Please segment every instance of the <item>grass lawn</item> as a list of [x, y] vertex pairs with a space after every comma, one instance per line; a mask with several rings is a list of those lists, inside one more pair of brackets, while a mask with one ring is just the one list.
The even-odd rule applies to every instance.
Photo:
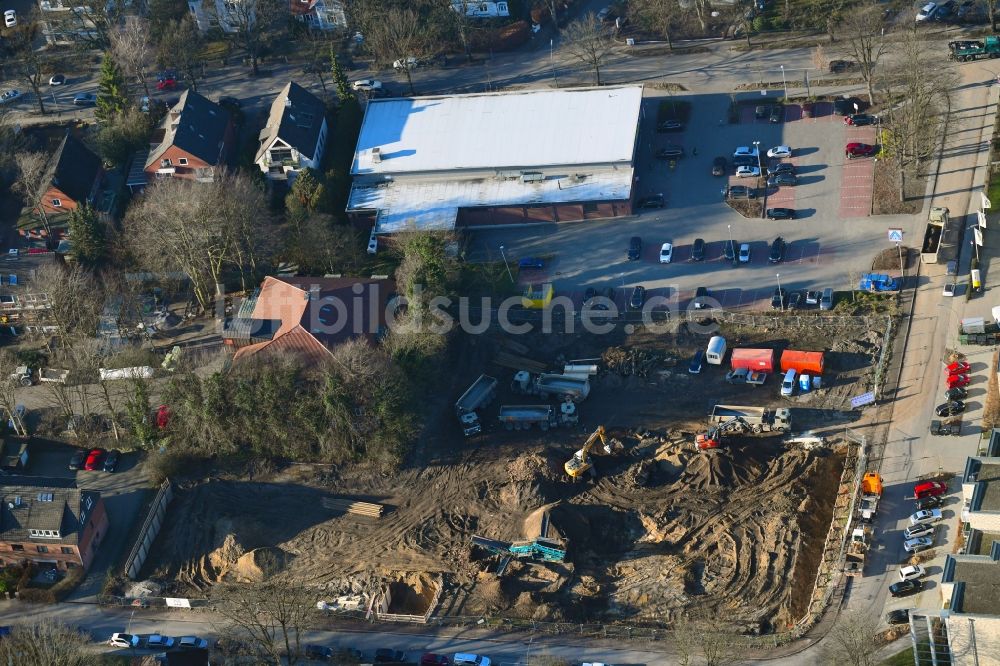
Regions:
[[988, 188], [987, 195], [991, 202], [998, 202], [995, 206], [1000, 206], [1000, 171], [993, 173]]
[[913, 655], [912, 647], [908, 647], [891, 657], [881, 662], [880, 666], [915, 666]]

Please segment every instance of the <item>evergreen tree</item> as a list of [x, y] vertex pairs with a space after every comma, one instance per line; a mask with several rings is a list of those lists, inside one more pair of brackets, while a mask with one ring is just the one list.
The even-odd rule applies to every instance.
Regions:
[[338, 98], [342, 104], [353, 97], [353, 92], [333, 47], [331, 44], [330, 52], [332, 75]]
[[312, 169], [306, 168], [299, 172], [295, 178], [286, 199], [286, 209], [290, 218], [296, 221], [302, 220], [309, 214], [316, 212], [324, 204], [325, 188], [321, 178]]
[[99, 122], [108, 122], [116, 115], [122, 113], [129, 105], [126, 82], [123, 74], [109, 52], [105, 52], [99, 76], [99, 90], [97, 95], [95, 115]]
[[94, 267], [104, 259], [107, 248], [103, 225], [96, 211], [90, 205], [84, 204], [70, 212], [68, 225], [72, 242], [73, 254], [80, 263], [89, 267]]

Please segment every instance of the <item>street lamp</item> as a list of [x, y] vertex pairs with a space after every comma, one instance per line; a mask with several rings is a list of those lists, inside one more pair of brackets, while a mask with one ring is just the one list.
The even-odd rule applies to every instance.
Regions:
[[554, 43], [554, 39], [550, 39], [550, 67], [552, 78], [554, 83], [557, 81], [555, 73], [553, 55]]
[[785, 309], [784, 305], [785, 301], [784, 295], [781, 289], [780, 278], [780, 273], [776, 273], [776, 276], [778, 284], [778, 291], [779, 301], [782, 313]]
[[513, 284], [514, 282], [513, 277], [504, 251], [505, 249], [503, 243], [499, 246], [503, 259], [504, 263], [510, 279]]
[[730, 250], [733, 254], [734, 262], [736, 259], [736, 252], [731, 229], [731, 225], [727, 225], [729, 237], [730, 245]]
[[787, 85], [784, 66], [783, 63], [780, 67], [782, 74], [783, 83], [784, 95], [786, 102], [788, 97], [787, 89]]
[[757, 152], [758, 163], [758, 167], [760, 172], [759, 176], [763, 176], [763, 171], [762, 160], [760, 150], [760, 140], [752, 142]]

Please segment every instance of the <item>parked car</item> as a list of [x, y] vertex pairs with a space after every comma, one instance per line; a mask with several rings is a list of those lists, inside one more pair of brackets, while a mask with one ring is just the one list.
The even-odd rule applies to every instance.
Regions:
[[101, 448], [92, 448], [89, 452], [82, 468], [87, 471], [95, 471], [101, 468], [106, 451]]
[[970, 376], [966, 374], [956, 374], [954, 375], [949, 375], [946, 380], [946, 385], [948, 389], [967, 386], [971, 380]]
[[96, 104], [96, 95], [92, 93], [79, 93], [73, 97], [73, 104], [77, 106], [90, 106]]
[[828, 69], [830, 73], [842, 73], [853, 68], [854, 64], [852, 62], [840, 59], [834, 59], [829, 62]]
[[592, 299], [597, 296], [597, 292], [596, 288], [592, 287], [588, 287], [584, 293], [583, 302], [586, 303]]
[[681, 131], [685, 128], [681, 121], [673, 119], [669, 119], [661, 122], [657, 125], [657, 132], [661, 133], [676, 132]]
[[754, 156], [741, 156], [739, 157], [734, 157], [732, 160], [732, 165], [734, 169], [743, 166], [755, 166], [759, 165], [759, 161], [758, 157]]
[[795, 219], [795, 210], [791, 208], [782, 207], [770, 208], [765, 211], [767, 219], [774, 220]]
[[794, 174], [795, 172], [794, 164], [787, 162], [777, 162], [768, 167], [767, 168], [767, 175], [769, 176], [781, 173], [785, 173]]
[[769, 116], [769, 123], [775, 124], [783, 122], [785, 113], [783, 105], [779, 103], [774, 105], [771, 109]]
[[812, 118], [815, 112], [815, 102], [807, 102], [802, 105], [802, 118]]
[[744, 186], [737, 185], [728, 187], [727, 194], [728, 198], [733, 199], [755, 199], [757, 196], [756, 188]]
[[68, 469], [74, 471], [81, 469], [88, 457], [89, 451], [81, 449], [74, 452], [68, 464]]
[[704, 357], [704, 350], [699, 349], [695, 353], [689, 365], [688, 372], [691, 374], [701, 374]]
[[919, 510], [931, 509], [943, 506], [945, 502], [944, 496], [929, 496], [917, 500], [916, 507]]
[[946, 366], [949, 375], [962, 374], [968, 374], [971, 369], [970, 363], [963, 361], [956, 361]]
[[63, 74], [56, 74], [49, 78], [49, 86], [60, 86], [66, 84], [66, 76]]
[[963, 400], [967, 398], [967, 389], [960, 387], [954, 387], [956, 388], [949, 389], [945, 392], [945, 396], [947, 400], [951, 401], [956, 400]]
[[901, 581], [922, 578], [926, 572], [923, 566], [917, 565], [908, 565], [900, 568], [899, 573], [899, 578]]
[[770, 113], [770, 105], [763, 104], [755, 106], [755, 119], [764, 119], [768, 117]]
[[0, 93], [0, 104], [7, 104], [12, 102], [21, 97], [21, 92], [16, 89], [13, 89]]
[[691, 257], [691, 261], [703, 261], [705, 257], [705, 249], [706, 245], [704, 239], [700, 238], [696, 238], [692, 244]]
[[385, 648], [380, 648], [375, 650], [374, 662], [379, 663], [397, 663], [405, 660], [405, 655], [402, 651]]
[[659, 255], [659, 263], [665, 264], [671, 263], [672, 259], [672, 254], [673, 248], [672, 243], [666, 242], [662, 244], [661, 249]]
[[12, 9], [4, 11], [4, 18], [5, 26], [8, 28], [16, 27], [17, 23], [16, 16], [16, 11]]
[[656, 159], [676, 159], [684, 156], [685, 153], [683, 147], [676, 145], [670, 145], [658, 150], [655, 154]]
[[745, 146], [741, 146], [736, 148], [733, 154], [734, 159], [746, 157], [757, 158], [759, 154], [758, 148], [755, 146], [751, 147]]
[[895, 609], [888, 612], [885, 617], [886, 623], [891, 625], [906, 624], [909, 622], [909, 609]]
[[957, 284], [954, 282], [948, 282], [943, 286], [942, 293], [942, 297], [954, 297], [957, 289]]
[[794, 291], [789, 294], [788, 307], [790, 309], [800, 309], [802, 302], [802, 293], [798, 291]]
[[352, 83], [352, 89], [356, 91], [363, 91], [368, 92], [377, 90], [381, 90], [383, 86], [381, 81], [373, 79], [360, 79], [362, 80], [357, 80]]
[[726, 240], [723, 245], [723, 257], [728, 261], [733, 261], [736, 259], [737, 249], [738, 246], [735, 240]]
[[445, 656], [432, 653], [426, 653], [421, 656], [420, 662], [420, 666], [449, 666], [449, 659]]
[[919, 500], [928, 497], [934, 497], [947, 494], [947, 485], [939, 481], [925, 481], [914, 485], [914, 496]]
[[940, 417], [946, 417], [958, 415], [964, 412], [966, 408], [966, 404], [961, 401], [955, 400], [936, 406], [935, 411], [936, 415]]
[[911, 515], [909, 519], [910, 525], [927, 524], [937, 522], [942, 519], [942, 513], [941, 509], [928, 509], [918, 511]]
[[770, 263], [780, 263], [784, 258], [786, 248], [786, 244], [783, 238], [779, 236], [772, 242], [769, 253], [768, 259]]
[[[208, 640], [194, 636], [186, 636], [178, 638], [177, 642], [177, 648], [183, 648], [206, 649], [208, 646]], [[306, 645], [306, 650], [308, 650], [310, 646]]]
[[636, 236], [631, 237], [627, 251], [627, 260], [639, 260], [641, 255], [642, 243], [641, 237]]
[[304, 651], [306, 659], [322, 661], [330, 661], [334, 655], [334, 650], [327, 646], [312, 644], [307, 644]]
[[704, 285], [696, 288], [695, 294], [692, 303], [693, 309], [698, 310], [707, 308], [708, 306], [707, 300], [710, 296], [708, 289]]
[[919, 524], [910, 526], [904, 529], [903, 536], [904, 539], [910, 539], [923, 536], [932, 536], [934, 531], [934, 526], [930, 524]]
[[639, 285], [634, 288], [630, 297], [628, 305], [630, 309], [637, 310], [641, 310], [645, 302], [645, 287]]
[[714, 158], [711, 172], [713, 176], [725, 176], [727, 169], [727, 163], [726, 158], [721, 156]]
[[140, 636], [124, 633], [113, 633], [108, 641], [108, 645], [112, 647], [123, 648], [137, 648], [141, 642]]
[[854, 126], [862, 126], [875, 124], [877, 120], [876, 116], [858, 113], [845, 116], [844, 121], [845, 125]]
[[398, 59], [393, 62], [393, 68], [398, 71], [414, 69], [420, 67], [420, 62], [415, 56], [411, 56], [404, 59]]
[[519, 270], [539, 270], [544, 268], [544, 260], [533, 257], [524, 257], [518, 260], [518, 266]]
[[805, 301], [806, 305], [818, 305], [820, 301], [822, 295], [820, 291], [806, 291]]
[[164, 73], [158, 76], [157, 81], [156, 88], [161, 91], [166, 90], [172, 90], [176, 87], [177, 81], [176, 75], [172, 73]]
[[750, 177], [760, 177], [761, 173], [759, 167], [755, 166], [741, 166], [737, 167], [735, 175], [739, 178]]
[[111, 450], [106, 455], [103, 462], [103, 471], [110, 473], [115, 472], [120, 459], [120, 451], [116, 450]]
[[641, 198], [637, 203], [637, 207], [650, 209], [663, 208], [665, 205], [665, 198], [663, 194], [654, 194]]
[[852, 159], [856, 157], [864, 157], [873, 156], [876, 152], [875, 146], [867, 144], [854, 142], [856, 143], [848, 143], [845, 148], [845, 155], [848, 159]]
[[750, 246], [747, 242], [740, 245], [739, 252], [739, 263], [750, 263], [751, 257], [750, 251]]
[[771, 300], [771, 305], [772, 309], [784, 309], [787, 296], [784, 290], [780, 288], [775, 288]]
[[147, 639], [146, 644], [149, 649], [168, 649], [174, 646], [175, 639], [168, 636], [157, 634], [152, 634]]
[[909, 580], [905, 581], [900, 581], [889, 586], [890, 594], [894, 597], [898, 597], [907, 596], [919, 592], [923, 587], [921, 582], [916, 580]]
[[792, 153], [791, 147], [786, 145], [780, 145], [772, 148], [767, 151], [767, 156], [770, 158], [784, 158], [791, 157]]
[[845, 116], [860, 111], [864, 104], [861, 100], [851, 97], [844, 97], [834, 100], [834, 112], [836, 115]]
[[770, 176], [767, 181], [768, 186], [774, 187], [779, 186], [793, 186], [797, 184], [797, 178], [794, 174], [788, 173], [777, 173], [777, 174]]

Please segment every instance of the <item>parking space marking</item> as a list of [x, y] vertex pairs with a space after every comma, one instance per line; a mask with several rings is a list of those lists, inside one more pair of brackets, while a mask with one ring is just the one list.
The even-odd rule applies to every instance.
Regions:
[[[841, 172], [841, 179], [839, 213], [840, 217], [845, 218], [868, 217], [871, 213], [873, 189], [874, 160], [870, 158], [849, 159], [845, 156]], [[875, 128], [870, 126], [860, 127], [845, 125], [845, 144], [857, 142], [871, 144], [875, 142]]]

